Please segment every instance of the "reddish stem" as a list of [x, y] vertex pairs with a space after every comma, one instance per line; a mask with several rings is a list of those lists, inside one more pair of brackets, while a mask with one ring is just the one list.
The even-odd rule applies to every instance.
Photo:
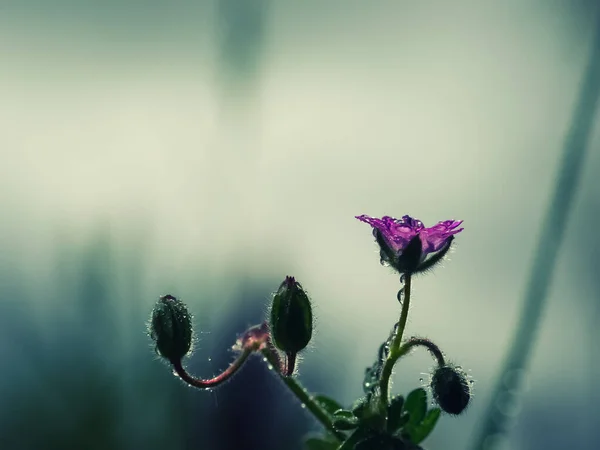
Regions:
[[178, 376], [185, 382], [191, 386], [201, 389], [208, 389], [216, 387], [230, 379], [240, 368], [252, 352], [251, 350], [245, 349], [227, 369], [220, 374], [212, 378], [207, 380], [194, 377], [186, 371], [182, 364], [182, 360], [170, 361], [174, 369]]
[[269, 355], [269, 359], [268, 357], [269, 362], [273, 367], [277, 369], [278, 373], [286, 375], [287, 371], [287, 361], [282, 359], [280, 353], [273, 344], [269, 338], [263, 351], [266, 351]]

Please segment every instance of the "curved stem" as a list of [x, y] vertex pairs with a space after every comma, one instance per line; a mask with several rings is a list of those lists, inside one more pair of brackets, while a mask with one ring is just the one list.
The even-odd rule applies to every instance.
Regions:
[[402, 355], [400, 351], [400, 346], [407, 320], [410, 305], [411, 287], [411, 274], [405, 274], [404, 297], [400, 319], [398, 323], [397, 331], [390, 346], [389, 353], [382, 370], [380, 382], [381, 398], [381, 409], [387, 408], [389, 400], [389, 385], [390, 379], [395, 363]]
[[432, 355], [437, 361], [439, 367], [445, 366], [445, 359], [439, 347], [429, 339], [423, 338], [411, 337], [399, 350], [399, 357], [400, 357], [406, 354], [414, 347], [418, 346], [422, 346], [426, 348]]
[[180, 378], [189, 385], [199, 389], [208, 389], [216, 387], [230, 379], [239, 369], [251, 354], [253, 350], [245, 349], [233, 362], [227, 369], [217, 376], [207, 380], [203, 379], [197, 378], [187, 372], [183, 366], [181, 360], [171, 361], [171, 363], [175, 371]]
[[[333, 422], [328, 412], [322, 408], [299, 382], [294, 378], [290, 376], [286, 376], [278, 369], [278, 373], [285, 384], [297, 398], [313, 415], [338, 441], [342, 442], [347, 438], [344, 434], [334, 428]], [[273, 355], [273, 351], [267, 347], [261, 351], [268, 362], [275, 367], [279, 367], [277, 365], [278, 358]]]

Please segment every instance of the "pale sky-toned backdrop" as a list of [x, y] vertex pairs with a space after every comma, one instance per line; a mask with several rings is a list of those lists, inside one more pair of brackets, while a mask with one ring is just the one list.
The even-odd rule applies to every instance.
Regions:
[[[218, 49], [219, 29], [214, 2], [164, 2], [47, 2], [0, 2], [0, 203], [3, 213], [0, 237], [0, 262], [30, 281], [29, 288], [39, 294], [38, 314], [55, 309], [41, 295], [53, 279], [53, 262], [59, 239], [81, 244], [100, 223], [109, 226], [116, 242], [141, 241], [145, 248], [145, 315], [159, 294], [173, 290], [198, 311], [211, 312], [202, 322], [212, 332], [227, 315], [226, 304], [240, 277], [296, 275], [312, 295], [319, 323], [311, 348], [305, 355], [301, 373], [318, 372], [348, 403], [359, 395], [363, 372], [398, 316], [397, 277], [381, 265], [369, 228], [352, 218], [356, 214], [417, 216], [427, 224], [451, 218], [465, 221], [450, 259], [433, 273], [416, 279], [408, 333], [424, 335], [436, 341], [451, 359], [469, 369], [477, 382], [473, 406], [464, 418], [443, 418], [427, 447], [466, 449], [515, 326], [535, 239], [555, 179], [559, 156], [589, 52], [595, 14], [593, 2], [525, 0], [436, 2], [350, 1], [264, 2], [264, 29], [253, 55], [256, 65], [246, 81], [226, 78]], [[597, 302], [598, 293], [573, 262], [586, 250], [571, 231], [561, 255], [534, 359], [520, 418], [510, 437], [510, 449], [550, 448], [554, 438], [537, 448], [526, 420], [554, 407], [569, 441], [578, 449], [596, 449], [589, 436], [599, 436], [583, 413], [590, 408], [590, 353], [589, 330], [582, 304]], [[597, 126], [569, 231], [591, 218], [584, 202], [598, 198], [599, 139]], [[417, 385], [431, 364], [427, 354], [415, 354], [402, 363], [395, 386], [399, 393]], [[211, 288], [185, 291], [200, 267]], [[343, 346], [346, 359], [336, 358], [336, 346]]]

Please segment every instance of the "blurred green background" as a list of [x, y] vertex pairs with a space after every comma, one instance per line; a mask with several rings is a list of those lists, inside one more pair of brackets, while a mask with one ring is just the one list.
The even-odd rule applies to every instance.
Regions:
[[[157, 296], [169, 293], [183, 299], [195, 313], [196, 353], [188, 362], [191, 371], [205, 377], [226, 368], [237, 333], [264, 318], [270, 294], [287, 274], [296, 276], [312, 295], [318, 324], [311, 348], [304, 355], [299, 377], [311, 391], [328, 393], [347, 404], [360, 395], [363, 372], [398, 315], [398, 278], [380, 265], [371, 233], [353, 215], [412, 215], [429, 224], [452, 218], [465, 220], [454, 254], [443, 267], [414, 281], [413, 306], [407, 331], [435, 340], [452, 360], [469, 369], [476, 381], [473, 405], [460, 419], [444, 417], [425, 445], [430, 449], [464, 449], [471, 442], [515, 326], [538, 232], [557, 175], [560, 154], [588, 58], [598, 7], [595, 1], [532, 0], [427, 2], [399, 1], [181, 0], [167, 1], [0, 0], [0, 359], [0, 449], [299, 449], [302, 435], [320, 428], [257, 358], [226, 386], [214, 392], [197, 392], [182, 386], [156, 358], [144, 327]], [[600, 445], [596, 414], [599, 399], [600, 239], [599, 129], [596, 125], [522, 398], [503, 406], [515, 418], [504, 449], [597, 449]], [[432, 364], [427, 354], [415, 353], [398, 367], [393, 390], [404, 393], [418, 385]]]

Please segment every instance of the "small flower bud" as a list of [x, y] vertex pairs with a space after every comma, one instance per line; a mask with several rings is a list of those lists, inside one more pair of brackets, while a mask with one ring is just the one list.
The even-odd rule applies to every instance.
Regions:
[[192, 341], [192, 330], [191, 317], [185, 304], [171, 295], [161, 296], [153, 309], [149, 327], [150, 337], [155, 341], [157, 353], [171, 362], [176, 362], [181, 360], [190, 350]]
[[268, 347], [270, 340], [268, 325], [265, 321], [262, 324], [256, 325], [249, 328], [238, 338], [235, 344], [232, 348], [235, 351], [242, 351], [246, 350], [255, 351], [260, 351]]
[[273, 297], [271, 312], [270, 329], [273, 342], [275, 346], [287, 354], [294, 354], [305, 348], [308, 344], [312, 336], [312, 331], [313, 321], [311, 304], [307, 295], [300, 284], [293, 277], [287, 276]]
[[423, 247], [421, 239], [419, 235], [417, 235], [412, 238], [404, 249], [399, 254], [396, 259], [394, 266], [399, 273], [414, 273], [418, 268], [423, 259], [422, 251]]
[[454, 415], [458, 415], [462, 413], [469, 404], [471, 397], [471, 388], [465, 372], [459, 367], [448, 365], [437, 368], [434, 372], [431, 381], [431, 386], [435, 400], [444, 412]]

